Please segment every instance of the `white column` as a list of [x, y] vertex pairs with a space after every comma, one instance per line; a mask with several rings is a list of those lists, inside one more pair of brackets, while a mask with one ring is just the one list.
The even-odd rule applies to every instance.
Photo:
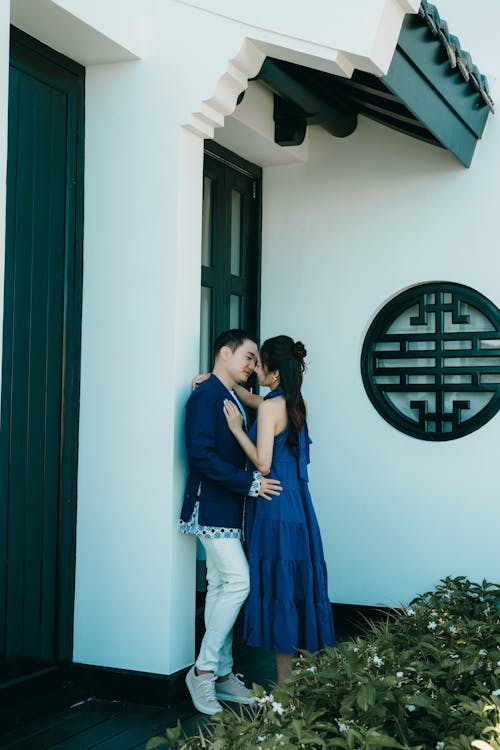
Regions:
[[172, 442], [171, 502], [169, 506], [169, 568], [172, 573], [169, 580], [169, 614], [171, 625], [168, 645], [170, 672], [174, 672], [194, 661], [194, 624], [196, 547], [194, 539], [185, 537], [177, 531], [177, 522], [184, 489], [186, 470], [184, 438], [184, 423], [185, 403], [189, 395], [193, 376], [198, 372], [199, 352], [201, 261], [201, 231], [203, 164], [203, 139], [183, 127], [178, 140], [179, 159], [177, 265], [175, 281], [176, 307], [174, 322], [175, 335], [171, 365], [172, 386], [170, 395], [172, 400], [173, 426], [169, 436]]

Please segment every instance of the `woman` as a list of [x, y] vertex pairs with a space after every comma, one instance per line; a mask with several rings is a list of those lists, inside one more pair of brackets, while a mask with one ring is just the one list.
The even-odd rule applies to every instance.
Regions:
[[224, 412], [230, 429], [251, 462], [262, 474], [280, 480], [283, 487], [282, 495], [269, 501], [258, 499], [247, 502], [245, 525], [250, 571], [250, 593], [244, 609], [244, 636], [249, 645], [267, 648], [276, 652], [277, 680], [280, 685], [290, 672], [293, 657], [298, 649], [317, 650], [335, 643], [332, 613], [327, 590], [327, 577], [320, 534], [308, 487], [309, 440], [306, 421], [306, 408], [301, 392], [306, 352], [302, 343], [283, 335], [266, 340], [260, 350], [256, 370], [259, 384], [271, 388], [265, 399], [236, 386], [237, 397], [247, 406], [258, 408], [257, 419], [249, 433], [245, 434], [241, 411], [229, 400], [225, 403]]

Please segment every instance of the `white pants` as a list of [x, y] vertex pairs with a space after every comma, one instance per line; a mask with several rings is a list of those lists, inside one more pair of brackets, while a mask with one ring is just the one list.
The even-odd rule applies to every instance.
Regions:
[[206, 632], [203, 638], [196, 664], [197, 669], [214, 672], [215, 676], [224, 676], [230, 673], [233, 665], [232, 648], [232, 629], [238, 614], [249, 593], [249, 568], [240, 539], [210, 539], [200, 538], [206, 552], [207, 578], [207, 590], [204, 615]]

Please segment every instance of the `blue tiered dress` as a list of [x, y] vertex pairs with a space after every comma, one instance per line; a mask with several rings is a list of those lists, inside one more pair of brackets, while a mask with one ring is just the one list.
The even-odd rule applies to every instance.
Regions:
[[[272, 464], [269, 478], [280, 479], [283, 489], [281, 495], [268, 501], [260, 497], [246, 501], [245, 535], [247, 543], [250, 572], [250, 593], [245, 606], [243, 618], [244, 636], [248, 645], [262, 647], [282, 653], [294, 653], [298, 648], [313, 651], [335, 644], [332, 611], [327, 588], [327, 575], [320, 532], [308, 487], [309, 439], [306, 423], [299, 432], [299, 443], [297, 447], [287, 445], [288, 428], [275, 437]], [[279, 387], [267, 395], [266, 400], [283, 394], [283, 390]], [[256, 443], [256, 423], [249, 432], [249, 437]]]

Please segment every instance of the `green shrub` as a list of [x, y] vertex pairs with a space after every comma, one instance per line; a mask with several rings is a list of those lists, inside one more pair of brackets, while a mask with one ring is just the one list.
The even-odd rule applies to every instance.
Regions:
[[212, 750], [287, 750], [293, 748], [342, 748], [346, 750], [374, 750], [378, 748], [418, 748], [424, 750], [500, 750], [500, 586], [485, 581], [481, 584], [472, 583], [463, 577], [444, 579], [436, 589], [414, 599], [409, 607], [390, 613], [385, 621], [367, 624], [366, 635], [341, 643], [335, 648], [316, 654], [301, 653], [285, 685], [266, 695], [262, 688], [256, 687], [259, 702], [256, 709], [225, 710], [195, 737], [181, 738], [180, 728], [170, 731], [170, 747], [184, 749], [202, 747]]

